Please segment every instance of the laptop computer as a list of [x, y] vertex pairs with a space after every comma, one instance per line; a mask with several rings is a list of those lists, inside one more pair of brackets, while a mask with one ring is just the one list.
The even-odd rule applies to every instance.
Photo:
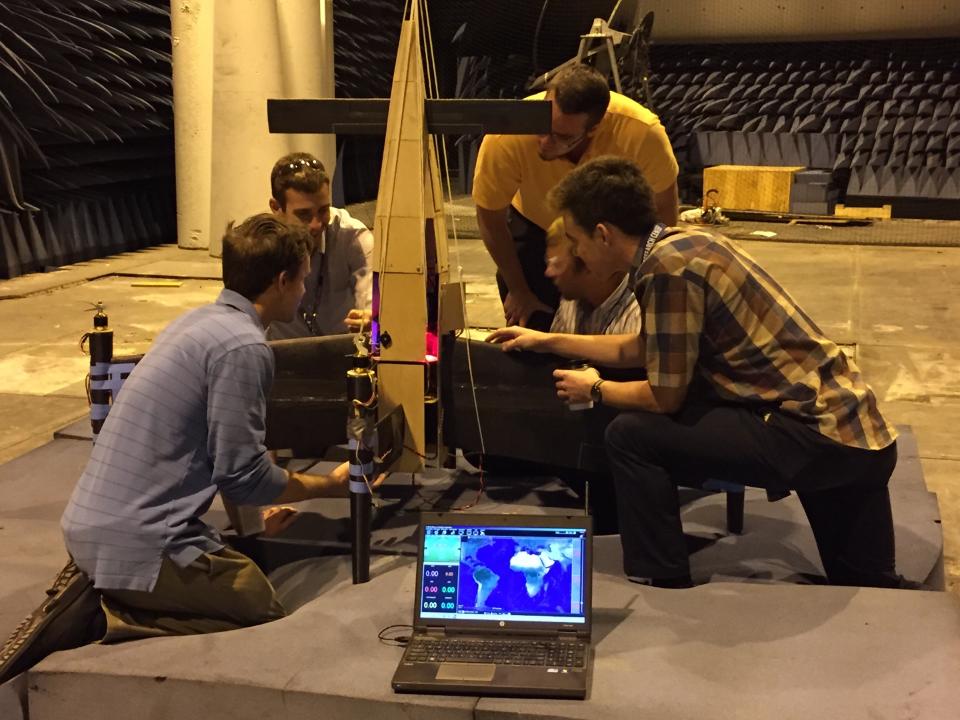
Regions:
[[585, 698], [592, 664], [591, 629], [592, 554], [591, 518], [585, 515], [565, 516], [478, 515], [457, 513], [422, 513], [420, 525], [413, 633], [391, 683], [396, 692]]

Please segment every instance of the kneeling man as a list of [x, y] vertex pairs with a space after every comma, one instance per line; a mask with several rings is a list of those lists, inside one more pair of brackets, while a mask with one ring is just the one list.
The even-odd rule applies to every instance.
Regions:
[[530, 350], [586, 359], [601, 366], [645, 367], [647, 380], [627, 382], [602, 381], [596, 370], [556, 371], [558, 395], [569, 402], [597, 401], [623, 410], [607, 428], [605, 441], [617, 494], [625, 572], [632, 580], [663, 587], [688, 587], [691, 583], [688, 555], [681, 527], [677, 485], [716, 478], [764, 488], [796, 490], [809, 519], [828, 579], [834, 584], [897, 587], [905, 583], [895, 570], [894, 537], [887, 483], [897, 460], [895, 432], [878, 411], [876, 398], [857, 368], [762, 267], [729, 239], [699, 231], [684, 231], [657, 224], [653, 196], [638, 167], [628, 160], [607, 156], [574, 169], [551, 193], [578, 256], [599, 276], [614, 271], [632, 271], [642, 318], [640, 335], [587, 336], [546, 334], [519, 327], [501, 329], [490, 337], [508, 350]]
[[273, 378], [274, 356], [263, 335], [272, 321], [291, 321], [301, 303], [313, 245], [307, 229], [264, 213], [228, 230], [223, 241], [223, 290], [215, 303], [194, 309], [171, 323], [157, 338], [118, 394], [62, 518], [62, 530], [71, 561], [48, 592], [49, 597], [18, 629], [0, 651], [0, 684], [53, 652], [100, 640], [106, 642], [133, 638], [215, 632], [263, 623], [285, 616], [271, 583], [248, 557], [225, 547], [216, 530], [202, 520], [217, 492], [236, 505], [265, 505], [347, 494], [348, 470], [345, 463], [328, 476], [291, 473], [273, 464], [264, 445], [266, 401]]

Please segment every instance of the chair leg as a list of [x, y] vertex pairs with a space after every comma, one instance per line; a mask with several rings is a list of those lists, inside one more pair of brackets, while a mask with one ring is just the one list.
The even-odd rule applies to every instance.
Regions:
[[743, 490], [726, 492], [726, 504], [728, 532], [732, 534], [742, 534], [744, 522], [744, 507], [745, 493]]

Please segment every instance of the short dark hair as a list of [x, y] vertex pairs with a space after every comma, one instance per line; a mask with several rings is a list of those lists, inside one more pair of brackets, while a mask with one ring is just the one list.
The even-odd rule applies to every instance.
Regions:
[[312, 239], [307, 228], [298, 224], [287, 223], [273, 214], [264, 213], [251, 216], [236, 227], [233, 222], [228, 224], [222, 243], [222, 275], [225, 288], [236, 292], [253, 301], [262, 294], [281, 273], [295, 275], [311, 252]]
[[577, 63], [558, 72], [550, 81], [547, 87], [563, 114], [588, 114], [588, 127], [593, 127], [601, 121], [609, 105], [610, 95], [608, 81], [600, 72], [589, 66]]
[[656, 223], [656, 213], [653, 194], [639, 167], [631, 161], [621, 157], [608, 155], [596, 158], [578, 167], [561, 180], [550, 192], [549, 199], [558, 213], [569, 212], [577, 224], [590, 232], [601, 222], [611, 223], [628, 235], [641, 236], [648, 234]]
[[274, 199], [279, 205], [281, 209], [285, 209], [286, 197], [285, 193], [287, 189], [292, 189], [306, 193], [315, 193], [325, 184], [330, 182], [329, 178], [321, 161], [309, 153], [303, 152], [293, 152], [282, 157], [274, 164], [271, 174], [271, 192]]

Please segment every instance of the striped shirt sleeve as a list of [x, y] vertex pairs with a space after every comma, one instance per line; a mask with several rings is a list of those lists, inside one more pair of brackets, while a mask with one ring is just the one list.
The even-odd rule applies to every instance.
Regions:
[[226, 353], [211, 369], [207, 405], [208, 434], [207, 451], [213, 466], [212, 479], [225, 498], [238, 505], [261, 505], [271, 503], [287, 485], [287, 474], [272, 462], [265, 447], [266, 398], [272, 381], [274, 364], [272, 352], [266, 345], [244, 345]]

